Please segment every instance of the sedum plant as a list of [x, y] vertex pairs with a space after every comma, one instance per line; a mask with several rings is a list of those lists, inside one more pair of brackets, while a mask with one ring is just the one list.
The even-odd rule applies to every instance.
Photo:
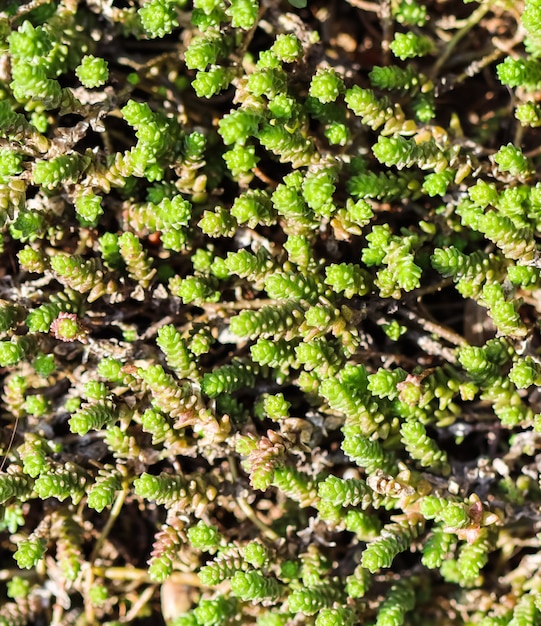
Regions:
[[0, 5], [0, 420], [0, 624], [121, 624], [303, 626], [371, 625], [532, 626], [541, 623], [539, 432], [541, 254], [540, 106], [535, 97], [541, 83], [541, 4], [539, 0], [442, 3], [270, 0], [79, 0], [6, 1]]

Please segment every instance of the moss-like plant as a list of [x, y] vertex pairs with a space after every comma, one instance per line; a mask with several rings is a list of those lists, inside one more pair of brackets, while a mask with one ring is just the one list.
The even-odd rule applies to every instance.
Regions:
[[538, 434], [541, 430], [540, 384], [541, 194], [540, 166], [541, 2], [528, 0], [516, 6], [500, 2], [325, 2], [249, 0], [33, 0], [0, 2], [0, 420], [0, 551], [0, 624], [165, 624], [169, 626], [406, 625], [533, 626], [541, 622]]

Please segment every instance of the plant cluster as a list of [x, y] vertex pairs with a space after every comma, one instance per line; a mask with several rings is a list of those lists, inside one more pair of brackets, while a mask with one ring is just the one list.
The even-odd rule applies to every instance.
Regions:
[[8, 0], [0, 12], [0, 369], [1, 383], [0, 560], [0, 625], [161, 623], [171, 626], [335, 626], [363, 624], [374, 626], [535, 626], [541, 623], [540, 533], [541, 333], [541, 196], [540, 157], [541, 1], [419, 2], [412, 0], [359, 1], [185, 0]]

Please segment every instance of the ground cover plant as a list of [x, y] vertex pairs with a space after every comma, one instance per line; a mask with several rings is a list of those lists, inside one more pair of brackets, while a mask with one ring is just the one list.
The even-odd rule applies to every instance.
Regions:
[[503, 1], [238, 0], [5, 0], [0, 5], [0, 374], [1, 378], [0, 559], [0, 625], [122, 624], [303, 626], [456, 626], [532, 626], [541, 623], [540, 405], [541, 184], [540, 169], [541, 1]]

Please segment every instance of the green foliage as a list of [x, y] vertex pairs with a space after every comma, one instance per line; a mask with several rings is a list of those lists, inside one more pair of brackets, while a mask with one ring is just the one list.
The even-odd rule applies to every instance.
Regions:
[[255, 381], [255, 376], [258, 371], [257, 366], [248, 361], [238, 361], [229, 365], [225, 365], [211, 372], [206, 373], [203, 377], [202, 382], [202, 391], [207, 395], [212, 398], [224, 393], [230, 394], [235, 391], [244, 387], [253, 385]]
[[250, 348], [251, 355], [253, 360], [260, 365], [267, 365], [281, 371], [288, 371], [289, 367], [299, 367], [298, 354], [297, 356], [295, 346], [282, 339], [279, 339], [274, 341], [261, 338]]
[[189, 69], [197, 69], [202, 71], [206, 69], [208, 65], [216, 63], [219, 55], [228, 53], [228, 39], [222, 38], [216, 30], [211, 29], [201, 35], [193, 38], [185, 54], [185, 63]]
[[188, 529], [188, 538], [193, 547], [200, 550], [212, 552], [217, 548], [221, 540], [221, 537], [217, 527], [208, 525], [200, 521], [198, 524]]
[[223, 596], [218, 596], [215, 600], [207, 599], [202, 599], [199, 604], [194, 610], [194, 614], [198, 625], [220, 626], [226, 623], [235, 613], [237, 605], [234, 600], [227, 599]]
[[[346, 436], [342, 447], [346, 453], [359, 463], [370, 463], [370, 459], [378, 459], [377, 463], [383, 461], [384, 455], [379, 442], [367, 439], [369, 435], [376, 431], [380, 422], [384, 419], [382, 414], [378, 411], [378, 406], [368, 391], [368, 381], [365, 369], [361, 366], [347, 365], [341, 372], [338, 378], [326, 378], [322, 381], [320, 392], [334, 410], [339, 411], [348, 417], [345, 432]], [[359, 435], [361, 431], [366, 433], [366, 437]]]
[[240, 144], [236, 144], [233, 149], [226, 152], [223, 157], [233, 177], [239, 177], [243, 174], [250, 172], [255, 168], [259, 160], [259, 159], [255, 154], [255, 146], [241, 146]]
[[56, 274], [59, 281], [66, 286], [80, 293], [85, 293], [90, 292], [88, 296], [89, 301], [93, 301], [103, 295], [107, 290], [102, 278], [103, 273], [99, 266], [97, 259], [92, 259], [86, 260], [79, 256], [70, 256], [66, 254], [60, 253], [51, 258], [51, 267]]
[[245, 560], [253, 566], [261, 568], [267, 562], [269, 555], [268, 550], [260, 542], [252, 541], [246, 545], [244, 552], [244, 556]]
[[498, 152], [494, 156], [494, 160], [497, 164], [502, 172], [510, 172], [514, 177], [524, 176], [528, 176], [531, 170], [531, 167], [527, 158], [523, 155], [522, 151], [511, 144], [506, 145], [508, 146], [502, 146]]
[[71, 432], [81, 435], [85, 435], [90, 430], [98, 430], [107, 424], [114, 422], [116, 418], [114, 407], [111, 403], [105, 402], [106, 403], [87, 404], [83, 405], [77, 412], [72, 415], [69, 421]]
[[0, 152], [0, 180], [5, 183], [12, 175], [19, 174], [22, 170], [21, 165], [22, 155], [16, 153], [7, 149], [2, 149]]
[[401, 24], [423, 26], [427, 18], [427, 10], [425, 6], [416, 2], [413, 0], [401, 0], [394, 9], [394, 18]]
[[100, 471], [88, 494], [88, 498], [87, 503], [90, 508], [100, 512], [106, 507], [112, 505], [116, 494], [122, 488], [121, 473], [112, 467], [106, 467]]
[[515, 113], [515, 117], [521, 122], [522, 126], [537, 127], [541, 126], [541, 108], [535, 102], [526, 102], [516, 107]]
[[266, 598], [273, 598], [279, 595], [281, 591], [281, 585], [275, 579], [267, 577], [256, 571], [249, 571], [247, 572], [237, 571], [231, 580], [231, 588], [234, 595], [244, 600], [254, 600]]
[[448, 160], [445, 154], [433, 140], [418, 144], [414, 141], [399, 135], [388, 137], [380, 135], [378, 141], [373, 147], [374, 154], [380, 163], [390, 166], [394, 166], [398, 169], [409, 168], [415, 165], [422, 169], [432, 169], [437, 172], [441, 172], [448, 167]]
[[104, 59], [91, 55], [87, 55], [81, 60], [81, 64], [76, 69], [76, 75], [84, 86], [88, 88], [93, 88], [101, 86], [108, 80], [109, 74], [107, 63]]
[[525, 594], [519, 601], [515, 607], [514, 607], [512, 619], [508, 622], [510, 626], [525, 626], [538, 624], [540, 620], [541, 616], [537, 607], [536, 606], [535, 598], [530, 594]]
[[[374, 517], [372, 513], [359, 510], [348, 510], [345, 517], [345, 526], [348, 531], [355, 533], [359, 540], [364, 541], [368, 541], [374, 539], [379, 535], [382, 525], [378, 519]], [[373, 497], [373, 505], [378, 506], [379, 502]]]
[[245, 562], [237, 552], [231, 552], [229, 553], [224, 551], [218, 555], [215, 559], [201, 568], [198, 574], [200, 581], [207, 586], [214, 586], [225, 580], [234, 576], [236, 572], [246, 567]]
[[396, 33], [394, 38], [390, 45], [390, 49], [397, 58], [404, 60], [429, 54], [433, 49], [433, 44], [428, 37], [417, 35], [411, 31], [407, 33]]
[[33, 182], [38, 185], [42, 185], [46, 188], [53, 189], [63, 183], [69, 181], [74, 182], [78, 177], [85, 164], [86, 159], [75, 153], [61, 156], [49, 160], [36, 160], [33, 171]]
[[168, 34], [178, 25], [176, 11], [177, 0], [148, 0], [138, 12], [145, 32], [152, 38], [160, 38]]
[[440, 498], [433, 496], [427, 496], [421, 503], [421, 511], [426, 519], [434, 519], [438, 521], [443, 521], [448, 526], [457, 529], [464, 528], [470, 523], [470, 519], [466, 510], [462, 505], [446, 501], [444, 498]]
[[[192, 303], [215, 302], [219, 299], [219, 293], [214, 287], [216, 282], [210, 277], [195, 275], [184, 278], [177, 276], [172, 277], [169, 282], [170, 292], [179, 297], [186, 304]], [[150, 277], [152, 279], [153, 273]]]
[[283, 62], [287, 63], [291, 63], [301, 58], [303, 53], [302, 43], [294, 34], [281, 34], [277, 36], [271, 48], [272, 52]]
[[197, 72], [196, 79], [191, 83], [198, 97], [210, 98], [229, 86], [230, 83], [233, 77], [233, 73], [229, 70], [221, 67], [211, 67], [210, 70]]
[[369, 292], [370, 283], [369, 274], [358, 266], [358, 265], [342, 263], [332, 265], [326, 268], [326, 276], [325, 283], [331, 287], [337, 293], [344, 293], [345, 297], [350, 298], [356, 295], [364, 295]]
[[147, 257], [140, 242], [133, 233], [123, 233], [118, 239], [120, 254], [126, 264], [130, 278], [139, 282], [142, 287], [147, 287], [157, 271], [152, 268], [150, 260]]
[[292, 500], [298, 502], [301, 507], [314, 506], [318, 499], [317, 492], [317, 485], [308, 474], [302, 472], [290, 467], [279, 467], [274, 469], [272, 480], [272, 484]]
[[99, 217], [103, 212], [101, 204], [102, 201], [100, 197], [92, 193], [85, 194], [82, 194], [75, 199], [75, 207], [78, 215], [82, 220], [83, 225], [87, 223], [94, 225]]
[[48, 109], [54, 108], [60, 105], [62, 101], [62, 91], [58, 81], [48, 77], [45, 69], [40, 65], [35, 65], [26, 61], [20, 61], [14, 66], [12, 74], [13, 80], [10, 86], [13, 88], [13, 95], [17, 101], [23, 101], [32, 97], [37, 98], [43, 101]]
[[344, 84], [342, 80], [335, 70], [331, 69], [321, 69], [312, 78], [310, 86], [309, 95], [317, 99], [321, 102], [326, 103], [335, 101], [340, 94], [344, 91]]
[[401, 581], [391, 587], [378, 611], [376, 626], [399, 626], [405, 622], [405, 613], [413, 609], [415, 605], [415, 593], [410, 581]]
[[428, 539], [423, 547], [423, 552], [422, 561], [424, 565], [430, 569], [439, 568], [446, 559], [449, 552], [453, 536], [451, 533], [445, 531], [439, 527], [435, 527], [432, 534]]
[[87, 486], [89, 479], [88, 474], [80, 467], [71, 462], [67, 462], [64, 466], [52, 465], [44, 468], [40, 475], [36, 480], [34, 486], [36, 493], [43, 499], [54, 497], [62, 502], [70, 497], [74, 504], [78, 503], [86, 494]]
[[346, 590], [349, 596], [353, 598], [362, 598], [368, 590], [371, 580], [371, 575], [368, 570], [359, 565], [355, 569], [353, 573], [346, 578]]
[[342, 594], [340, 590], [336, 585], [336, 581], [331, 580], [328, 584], [324, 584], [297, 590], [292, 592], [288, 598], [289, 609], [293, 612], [300, 612], [306, 615], [313, 615], [322, 609], [330, 606], [336, 601], [340, 601]]
[[528, 388], [532, 385], [539, 385], [541, 382], [541, 365], [531, 357], [525, 357], [515, 362], [509, 374], [510, 380], [520, 389]]
[[233, 317], [230, 322], [230, 330], [235, 335], [252, 339], [259, 336], [265, 337], [279, 334], [294, 328], [300, 323], [302, 316], [302, 310], [301, 306], [294, 302], [290, 301], [272, 306], [264, 306], [258, 311], [245, 310], [238, 315]]
[[539, 622], [536, 516], [540, 501], [535, 442], [541, 428], [539, 334], [541, 188], [537, 147], [541, 108], [534, 95], [541, 84], [541, 5], [538, 0], [512, 5], [393, 2], [280, 3], [239, 0], [42, 1], [19, 3], [9, 0], [0, 12], [1, 79], [0, 84], [0, 320], [1, 416], [0, 523], [4, 547], [28, 573], [8, 583], [0, 623], [149, 622], [196, 626], [239, 624], [264, 626], [446, 624], [533, 626]]
[[329, 502], [334, 505], [345, 506], [360, 506], [364, 509], [369, 507], [372, 503], [372, 496], [369, 488], [364, 481], [353, 479], [344, 480], [330, 475], [326, 480], [320, 483], [318, 487], [318, 493], [320, 498], [325, 502]]
[[19, 543], [18, 548], [14, 555], [14, 557], [19, 567], [25, 569], [30, 569], [35, 566], [45, 553], [45, 542], [41, 540], [24, 540]]
[[184, 492], [186, 484], [182, 477], [173, 477], [163, 473], [159, 476], [153, 476], [149, 474], [144, 474], [136, 480], [134, 485], [136, 494], [142, 497], [150, 499], [159, 503], [165, 503], [174, 501], [179, 498]]
[[181, 334], [171, 325], [164, 325], [158, 332], [157, 343], [165, 355], [168, 366], [181, 378], [188, 378], [196, 375], [196, 364], [194, 358]]
[[270, 225], [274, 220], [270, 198], [268, 194], [259, 190], [255, 190], [252, 192], [247, 192], [238, 197], [231, 208], [231, 214], [236, 219], [239, 224], [245, 224], [252, 227], [259, 223]]
[[258, 2], [255, 0], [232, 0], [229, 9], [225, 12], [232, 18], [231, 23], [233, 27], [238, 27], [245, 30], [250, 29], [254, 24], [256, 20], [258, 11]]
[[482, 529], [475, 540], [470, 543], [462, 544], [457, 561], [457, 567], [459, 574], [459, 580], [466, 586], [473, 585], [477, 579], [481, 570], [488, 561], [489, 553], [492, 549], [492, 541], [489, 530]]
[[24, 349], [19, 343], [15, 343], [10, 341], [2, 341], [0, 344], [0, 364], [2, 367], [11, 366], [17, 364], [24, 356]]
[[399, 522], [387, 525], [382, 530], [378, 538], [368, 544], [362, 555], [362, 566], [374, 573], [380, 569], [390, 567], [395, 557], [401, 552], [405, 551], [424, 528], [424, 521], [421, 517], [415, 518], [404, 519]]
[[392, 200], [411, 195], [419, 189], [419, 183], [414, 176], [406, 172], [401, 172], [397, 174], [390, 172], [382, 172], [378, 174], [374, 172], [367, 172], [350, 177], [348, 184], [349, 190], [352, 195], [361, 198], [374, 198], [382, 200]]
[[351, 608], [345, 607], [339, 607], [337, 608], [325, 608], [320, 610], [316, 618], [315, 625], [318, 626], [353, 626], [355, 622], [355, 613]]
[[10, 473], [2, 473], [0, 476], [0, 502], [3, 503], [15, 497], [21, 500], [24, 499], [30, 495], [32, 487], [32, 481], [26, 476], [22, 474]]
[[495, 339], [488, 341], [486, 345], [482, 347], [472, 346], [465, 346], [458, 351], [458, 359], [463, 368], [467, 371], [473, 382], [480, 384], [487, 385], [497, 382], [501, 366], [510, 361], [510, 354], [509, 345], [503, 340]]
[[524, 86], [528, 91], [533, 91], [537, 89], [541, 81], [541, 65], [537, 59], [515, 59], [511, 57], [506, 57], [503, 62], [498, 65], [497, 70], [498, 77], [502, 83], [510, 87]]
[[400, 429], [402, 441], [412, 458], [418, 460], [421, 467], [434, 467], [446, 475], [449, 471], [449, 467], [447, 463], [447, 455], [438, 448], [434, 441], [427, 436], [426, 430], [423, 424], [412, 419], [406, 421], [402, 424]]
[[53, 522], [52, 531], [57, 537], [56, 556], [61, 570], [66, 580], [71, 581], [75, 581], [80, 574], [82, 562], [82, 550], [81, 529], [76, 517], [69, 515], [57, 515]]

